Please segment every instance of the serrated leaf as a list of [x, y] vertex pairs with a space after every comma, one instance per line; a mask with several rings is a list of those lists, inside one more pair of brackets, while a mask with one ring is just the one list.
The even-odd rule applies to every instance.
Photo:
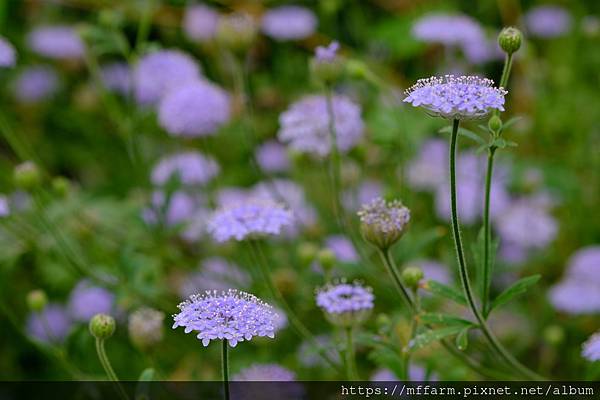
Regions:
[[433, 342], [438, 341], [446, 337], [458, 334], [460, 332], [464, 329], [464, 326], [453, 326], [434, 330], [430, 330], [418, 335], [411, 340], [408, 347], [410, 351], [417, 350]]
[[462, 330], [456, 337], [456, 338], [455, 342], [458, 349], [462, 351], [466, 350], [468, 346], [468, 333], [471, 327], [467, 327]]
[[[464, 128], [459, 127], [458, 134], [465, 137], [475, 141], [476, 142], [482, 145], [486, 145], [486, 141], [474, 132]], [[451, 133], [452, 131], [452, 126], [448, 126], [443, 128], [438, 132], [443, 133]]]
[[452, 300], [459, 304], [463, 305], [467, 305], [464, 295], [457, 290], [451, 287], [436, 281], [428, 280], [425, 284], [423, 288], [435, 294]]
[[424, 323], [429, 324], [457, 325], [462, 326], [475, 326], [476, 324], [471, 321], [464, 319], [454, 315], [441, 313], [426, 313], [418, 315], [418, 319]]
[[515, 297], [519, 295], [523, 294], [540, 279], [541, 275], [537, 274], [532, 276], [526, 277], [521, 279], [506, 289], [495, 298], [490, 307], [490, 311], [495, 308], [505, 304], [510, 301]]

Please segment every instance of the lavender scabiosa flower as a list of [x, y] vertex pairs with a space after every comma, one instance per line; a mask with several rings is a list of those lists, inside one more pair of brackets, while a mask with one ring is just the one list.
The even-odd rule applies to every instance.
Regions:
[[187, 7], [185, 11], [183, 22], [183, 30], [188, 39], [199, 42], [205, 42], [211, 40], [215, 37], [219, 19], [219, 13], [213, 8], [203, 4], [195, 4]]
[[333, 41], [327, 46], [318, 46], [315, 50], [315, 58], [317, 62], [331, 62], [335, 60], [338, 52], [340, 48], [339, 42]]
[[582, 346], [582, 351], [581, 353], [583, 357], [592, 362], [596, 361], [600, 361], [600, 332], [597, 332], [591, 336]]
[[207, 347], [211, 340], [226, 340], [231, 347], [235, 347], [238, 342], [248, 341], [255, 337], [265, 337], [274, 338], [276, 316], [271, 306], [249, 293], [231, 289], [226, 292], [208, 291], [204, 294], [193, 295], [186, 301], [178, 305], [180, 312], [174, 316], [174, 329], [181, 326], [185, 328], [185, 333], [197, 332], [197, 338]]
[[102, 66], [100, 72], [102, 82], [106, 89], [120, 94], [127, 97], [130, 93], [132, 86], [132, 82], [131, 71], [127, 63], [119, 62], [113, 62]]
[[71, 320], [64, 307], [57, 304], [49, 304], [40, 312], [31, 313], [27, 320], [27, 330], [28, 334], [43, 342], [50, 343], [62, 343], [69, 334], [72, 324]]
[[258, 164], [263, 171], [270, 173], [284, 172], [290, 169], [290, 161], [286, 151], [285, 146], [272, 139], [271, 141], [266, 142], [257, 148], [255, 153]]
[[59, 86], [59, 80], [57, 75], [54, 70], [49, 67], [43, 66], [35, 66], [24, 69], [19, 75], [14, 83], [12, 90], [15, 97], [21, 103], [29, 104], [43, 101], [51, 97], [57, 90]]
[[342, 262], [349, 263], [355, 263], [359, 261], [359, 257], [357, 252], [353, 244], [347, 236], [341, 235], [332, 235], [327, 237], [325, 241], [325, 246], [332, 251], [335, 255], [336, 259]]
[[40, 55], [48, 58], [62, 60], [75, 59], [79, 59], [83, 57], [85, 50], [84, 44], [74, 28], [68, 26], [59, 25], [55, 26], [43, 26], [35, 28], [27, 37], [27, 42], [32, 51]]
[[583, 280], [588, 280], [600, 283], [600, 246], [597, 245], [593, 246], [588, 246], [580, 249], [571, 256], [568, 263], [568, 275]]
[[291, 5], [273, 8], [269, 10], [263, 15], [261, 23], [262, 31], [268, 36], [276, 40], [282, 41], [303, 39], [313, 34], [317, 25], [317, 19], [312, 11], [304, 7]]
[[361, 232], [365, 240], [383, 250], [387, 249], [399, 240], [404, 233], [407, 225], [410, 219], [410, 210], [403, 205], [399, 200], [395, 200], [388, 202], [379, 197], [374, 199], [369, 203], [362, 206], [361, 210], [357, 213], [360, 219], [361, 227]]
[[410, 185], [415, 189], [433, 191], [447, 180], [446, 176], [448, 153], [448, 145], [445, 140], [437, 139], [428, 139], [422, 146], [416, 158], [412, 160], [408, 166], [407, 173], [407, 179]]
[[484, 37], [483, 31], [479, 23], [471, 18], [465, 15], [433, 14], [429, 14], [420, 18], [413, 26], [411, 30], [412, 37], [425, 42], [434, 43], [440, 43], [447, 46], [460, 46], [464, 44], [478, 41]]
[[[259, 183], [252, 188], [250, 196], [254, 198], [261, 198], [269, 200], [273, 202], [282, 202], [293, 214], [294, 220], [299, 222], [303, 226], [309, 226], [315, 223], [317, 219], [317, 215], [315, 210], [307, 201], [303, 188], [293, 181], [284, 179], [275, 179]], [[289, 227], [286, 231], [292, 230], [289, 234], [294, 234], [293, 227]]]
[[[325, 96], [308, 96], [291, 105], [279, 118], [280, 126], [278, 138], [295, 150], [314, 154], [320, 157], [325, 157], [330, 153], [332, 144], [329, 129], [329, 119], [327, 109], [327, 101]], [[340, 152], [347, 152], [353, 148], [363, 136], [364, 128], [364, 123], [361, 117], [361, 108], [345, 96], [335, 95], [332, 100], [337, 147]]]
[[295, 381], [296, 377], [295, 373], [277, 364], [254, 364], [244, 369], [232, 377], [232, 381], [280, 381], [284, 382]]
[[407, 96], [404, 100], [416, 107], [421, 107], [433, 115], [449, 119], [466, 120], [483, 118], [493, 110], [504, 111], [504, 97], [507, 92], [502, 88], [495, 88], [491, 80], [474, 76], [462, 76], [446, 75], [442, 77], [433, 77], [426, 79], [421, 79], [405, 92]]
[[162, 341], [164, 332], [163, 329], [163, 324], [165, 316], [163, 312], [147, 307], [143, 307], [130, 314], [128, 321], [128, 330], [130, 339], [134, 345], [141, 349], [147, 349]]
[[16, 53], [14, 48], [12, 44], [7, 40], [4, 37], [0, 36], [0, 68], [13, 67], [16, 62]]
[[163, 223], [169, 226], [174, 226], [182, 223], [186, 221], [194, 215], [198, 202], [196, 198], [183, 191], [177, 191], [168, 196], [164, 191], [153, 191], [151, 205], [143, 210], [142, 217], [147, 224], [152, 225]]
[[204, 185], [213, 179], [219, 172], [219, 167], [215, 160], [211, 157], [195, 151], [188, 151], [169, 156], [162, 159], [159, 162], [152, 170], [151, 180], [154, 185], [165, 185], [172, 179], [178, 179], [180, 183], [187, 186], [198, 185]]
[[224, 242], [233, 239], [240, 241], [250, 237], [266, 235], [279, 235], [284, 227], [291, 226], [294, 221], [292, 212], [286, 209], [278, 203], [265, 199], [256, 199], [250, 198], [243, 202], [223, 207], [214, 212], [208, 223], [208, 231], [217, 242]]
[[143, 56], [138, 62], [133, 71], [133, 84], [135, 97], [139, 104], [152, 106], [157, 104], [166, 93], [171, 90], [196, 80], [200, 79], [200, 70], [197, 64], [192, 57], [178, 50], [157, 50]]
[[221, 88], [207, 81], [187, 82], [186, 86], [181, 86], [169, 92], [160, 103], [158, 112], [159, 116], [159, 123], [171, 136], [192, 137], [201, 137], [215, 134], [218, 128], [230, 120], [230, 100], [228, 94]]
[[517, 200], [500, 216], [496, 220], [496, 228], [502, 240], [508, 243], [514, 243], [526, 249], [541, 249], [545, 247], [556, 237], [558, 230], [557, 221], [543, 208], [530, 203], [526, 200]]
[[363, 286], [357, 283], [350, 284], [342, 282], [334, 285], [329, 285], [322, 289], [317, 293], [316, 300], [317, 304], [324, 312], [326, 317], [332, 324], [345, 327], [349, 327], [361, 324], [369, 317], [374, 305], [374, 297], [371, 288]]
[[107, 290], [101, 287], [95, 286], [88, 280], [81, 280], [75, 287], [71, 293], [68, 306], [68, 310], [71, 317], [75, 320], [81, 322], [88, 322], [95, 314], [110, 314], [114, 305], [114, 294]]
[[361, 206], [374, 198], [382, 196], [384, 189], [382, 184], [378, 181], [369, 179], [364, 181], [354, 190], [349, 190], [344, 193], [343, 200], [345, 208], [357, 211]]
[[180, 288], [179, 293], [184, 297], [188, 297], [195, 293], [209, 291], [213, 290], [222, 291], [232, 288], [244, 290], [249, 287], [251, 283], [251, 278], [249, 274], [237, 265], [219, 257], [212, 257], [203, 261], [197, 270], [186, 277]]
[[533, 36], [544, 38], [553, 38], [561, 36], [568, 32], [570, 30], [572, 23], [572, 18], [568, 11], [561, 7], [553, 5], [544, 5], [542, 6], [535, 7], [528, 11], [525, 17], [525, 24], [528, 32]]

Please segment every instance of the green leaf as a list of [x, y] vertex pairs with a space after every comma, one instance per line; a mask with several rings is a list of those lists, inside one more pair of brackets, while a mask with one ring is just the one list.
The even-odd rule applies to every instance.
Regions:
[[[458, 134], [465, 137], [475, 141], [476, 142], [482, 145], [486, 145], [486, 141], [474, 132], [464, 128], [459, 127]], [[451, 133], [452, 131], [452, 126], [448, 126], [443, 128], [438, 132], [443, 133]]]
[[456, 337], [456, 338], [455, 342], [458, 349], [462, 351], [466, 350], [468, 346], [468, 333], [471, 327], [467, 327], [462, 330]]
[[466, 305], [467, 303], [464, 295], [457, 290], [453, 288], [436, 281], [430, 280], [427, 280], [424, 286], [424, 289], [429, 291], [442, 297], [450, 299], [461, 305]]
[[515, 297], [524, 293], [540, 279], [541, 275], [537, 274], [532, 276], [526, 277], [521, 279], [506, 289], [495, 298], [490, 307], [490, 311], [495, 308], [505, 304], [510, 301]]
[[437, 313], [425, 313], [419, 315], [418, 319], [424, 323], [429, 324], [457, 325], [463, 326], [476, 326], [476, 324], [471, 321], [464, 319], [454, 315], [449, 314]]
[[517, 122], [523, 118], [520, 116], [516, 116], [511, 118], [510, 119], [503, 123], [502, 130], [504, 130], [515, 124]]
[[506, 145], [510, 147], [518, 147], [518, 143], [517, 143], [513, 141], [506, 141]]
[[460, 332], [464, 329], [464, 326], [453, 326], [434, 330], [430, 330], [418, 335], [412, 339], [409, 343], [409, 350], [413, 351], [421, 348], [433, 342], [438, 341], [446, 337], [458, 334]]

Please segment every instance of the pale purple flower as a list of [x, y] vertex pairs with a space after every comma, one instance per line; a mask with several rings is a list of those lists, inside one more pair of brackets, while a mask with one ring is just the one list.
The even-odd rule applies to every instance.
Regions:
[[413, 26], [411, 32], [414, 38], [425, 42], [434, 43], [439, 43], [448, 46], [461, 46], [467, 43], [479, 41], [485, 36], [479, 23], [473, 19], [465, 15], [433, 14], [429, 14], [420, 18]]
[[422, 260], [411, 261], [408, 265], [413, 265], [420, 268], [423, 272], [425, 280], [433, 280], [445, 284], [450, 284], [452, 280], [451, 275], [449, 272], [449, 268], [445, 265], [433, 260], [424, 259]]
[[405, 92], [407, 96], [404, 100], [416, 107], [421, 107], [431, 114], [448, 119], [458, 119], [462, 120], [483, 118], [493, 110], [504, 111], [504, 97], [507, 92], [502, 88], [495, 88], [491, 80], [474, 76], [462, 76], [446, 75], [442, 77], [433, 77], [426, 79], [421, 79]]
[[343, 235], [331, 235], [326, 238], [325, 242], [325, 246], [332, 251], [335, 255], [337, 260], [346, 263], [355, 263], [359, 261], [359, 256], [353, 244], [349, 238]]
[[160, 125], [172, 136], [191, 137], [201, 137], [215, 134], [218, 129], [230, 120], [230, 99], [228, 94], [218, 86], [207, 81], [197, 80], [187, 82], [187, 84], [172, 90], [164, 97], [160, 103], [158, 112]]
[[119, 62], [114, 62], [112, 63], [103, 65], [100, 71], [102, 82], [106, 89], [110, 91], [116, 92], [124, 96], [129, 96], [132, 86], [132, 82], [131, 71], [127, 63]]
[[207, 233], [207, 222], [211, 214], [211, 212], [208, 208], [198, 205], [195, 210], [188, 220], [184, 230], [180, 233], [180, 237], [184, 240], [189, 243], [193, 243], [198, 241], [202, 239]]
[[[331, 147], [331, 136], [329, 128], [329, 117], [327, 109], [327, 102], [325, 96], [306, 96], [292, 105], [279, 117], [280, 127], [278, 134], [278, 139], [287, 144], [293, 149], [302, 152], [313, 153], [318, 156], [324, 157], [329, 154]], [[342, 152], [348, 152], [359, 142], [363, 135], [364, 129], [364, 123], [361, 116], [361, 110], [359, 106], [343, 95], [337, 95], [332, 98], [337, 148]]]
[[293, 224], [294, 220], [293, 213], [278, 203], [265, 199], [257, 199], [249, 198], [242, 202], [223, 207], [214, 212], [208, 223], [208, 231], [217, 242], [224, 242], [233, 239], [240, 241], [250, 237], [268, 235], [277, 235], [281, 233], [282, 229]]
[[41, 312], [32, 313], [28, 316], [27, 323], [27, 330], [28, 334], [43, 342], [56, 344], [64, 342], [70, 331], [72, 324], [71, 320], [64, 307], [51, 303], [46, 306]]
[[285, 146], [274, 140], [271, 140], [259, 146], [256, 150], [255, 155], [258, 163], [261, 169], [266, 172], [271, 173], [284, 172], [290, 169], [290, 161]]
[[197, 332], [197, 338], [207, 347], [211, 340], [227, 340], [230, 347], [235, 347], [238, 342], [248, 341], [255, 337], [265, 337], [274, 338], [276, 316], [271, 306], [262, 301], [255, 296], [248, 293], [231, 289], [226, 292], [209, 291], [202, 295], [193, 295], [187, 300], [178, 305], [180, 312], [174, 316], [174, 323], [173, 328], [184, 327], [186, 333]]
[[168, 196], [162, 191], [153, 191], [151, 205], [147, 208], [143, 210], [143, 218], [145, 222], [152, 225], [160, 223], [164, 223], [168, 226], [174, 226], [185, 222], [193, 216], [196, 210], [198, 200], [191, 195], [183, 191], [177, 191]]
[[597, 332], [590, 337], [582, 346], [582, 351], [581, 353], [583, 357], [592, 362], [596, 361], [600, 361], [600, 332]]
[[232, 288], [243, 290], [248, 288], [251, 284], [251, 276], [239, 266], [224, 259], [219, 257], [212, 257], [202, 261], [198, 269], [187, 276], [180, 288], [179, 292], [182, 297], [188, 297], [195, 293], [201, 293], [214, 290], [223, 291]]
[[110, 314], [114, 305], [114, 294], [104, 288], [93, 285], [89, 280], [81, 280], [74, 288], [70, 295], [68, 309], [70, 316], [75, 320], [81, 322], [87, 322], [95, 315], [101, 313]]
[[263, 15], [261, 23], [262, 31], [268, 36], [276, 40], [284, 41], [289, 40], [299, 40], [308, 37], [314, 33], [317, 25], [317, 18], [311, 10], [304, 7], [293, 5], [287, 5], [274, 8], [269, 10]]
[[232, 381], [280, 381], [284, 382], [295, 381], [296, 377], [295, 373], [277, 364], [254, 364], [244, 369], [232, 377]]
[[168, 156], [161, 159], [152, 171], [151, 180], [154, 185], [165, 185], [172, 179], [177, 179], [182, 184], [187, 186], [198, 185], [203, 185], [211, 181], [219, 172], [219, 166], [215, 160], [211, 157], [195, 151], [187, 151]]
[[183, 22], [183, 29], [186, 36], [193, 41], [204, 42], [213, 39], [216, 33], [220, 15], [215, 9], [203, 4], [195, 4], [187, 7], [185, 11]]
[[428, 139], [422, 146], [416, 158], [411, 161], [407, 169], [407, 180], [412, 187], [419, 190], [427, 190], [432, 191], [447, 181], [448, 159], [448, 145], [445, 140], [437, 139]]
[[259, 183], [252, 188], [250, 196], [254, 198], [263, 198], [277, 203], [281, 203], [294, 214], [294, 220], [304, 226], [309, 226], [315, 224], [317, 219], [317, 214], [315, 210], [307, 201], [303, 188], [295, 182], [285, 179], [274, 179]]
[[406, 207], [398, 200], [387, 202], [379, 196], [362, 206], [358, 214], [361, 224], [367, 227], [371, 231], [380, 233], [387, 236], [393, 237], [400, 236], [404, 231], [406, 226], [410, 220], [410, 210]]
[[235, 187], [226, 187], [219, 190], [216, 195], [217, 199], [217, 206], [223, 208], [233, 206], [243, 202], [247, 200], [251, 195], [251, 190], [243, 188]]
[[565, 277], [567, 278], [552, 287], [549, 292], [549, 299], [552, 305], [558, 310], [570, 314], [595, 314], [600, 313], [600, 282], [584, 280], [570, 277]]
[[16, 63], [16, 53], [14, 48], [12, 44], [7, 40], [4, 37], [0, 36], [0, 68], [13, 67]]
[[515, 243], [527, 249], [542, 249], [549, 245], [556, 236], [558, 232], [558, 224], [555, 218], [545, 209], [529, 202], [525, 199], [515, 201], [495, 220], [498, 233], [502, 241], [510, 243]]
[[543, 5], [530, 9], [525, 16], [525, 24], [528, 32], [533, 36], [544, 38], [553, 38], [561, 36], [567, 33], [571, 28], [572, 22], [572, 18], [568, 11], [561, 7], [554, 5]]
[[197, 81], [201, 77], [199, 67], [195, 60], [187, 54], [177, 50], [157, 50], [143, 56], [138, 62], [133, 71], [133, 82], [135, 98], [141, 105], [156, 105], [162, 98], [165, 94], [171, 90], [187, 84], [191, 81]]
[[56, 26], [44, 26], [38, 27], [30, 32], [27, 38], [27, 42], [32, 51], [47, 58], [63, 60], [83, 58], [85, 51], [85, 46], [75, 29], [69, 26], [58, 25]]
[[274, 311], [276, 315], [274, 323], [275, 332], [277, 332], [281, 330], [286, 328], [288, 325], [288, 319], [286, 314], [285, 311], [277, 307], [273, 307]]
[[569, 258], [567, 274], [578, 279], [593, 281], [600, 283], [600, 245], [595, 245], [589, 246], [580, 249]]
[[7, 196], [5, 195], [0, 195], [0, 217], [5, 217], [9, 215], [10, 215], [10, 209], [9, 200]]
[[327, 46], [318, 46], [315, 50], [315, 59], [319, 62], [331, 62], [335, 61], [338, 52], [340, 48], [339, 42], [333, 41]]
[[316, 298], [317, 305], [327, 314], [337, 315], [346, 314], [354, 314], [369, 311], [374, 307], [374, 296], [371, 289], [363, 286], [357, 283], [350, 284], [346, 283], [340, 283], [335, 285], [329, 285], [318, 292]]
[[15, 98], [19, 101], [27, 104], [39, 102], [47, 99], [55, 94], [59, 86], [59, 78], [52, 68], [45, 66], [28, 67], [21, 71], [12, 88]]
[[362, 182], [356, 189], [348, 190], [344, 193], [343, 201], [345, 208], [352, 210], [358, 210], [362, 204], [364, 204], [377, 197], [381, 197], [383, 195], [384, 189], [381, 182], [369, 179]]

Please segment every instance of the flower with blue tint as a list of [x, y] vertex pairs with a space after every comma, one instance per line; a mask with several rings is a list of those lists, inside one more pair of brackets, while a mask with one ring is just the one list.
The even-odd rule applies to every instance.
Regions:
[[571, 256], [568, 263], [568, 275], [579, 279], [600, 282], [600, 245], [592, 245], [580, 249]]
[[295, 182], [287, 179], [272, 179], [256, 184], [252, 189], [250, 195], [253, 198], [260, 198], [269, 200], [277, 203], [280, 202], [293, 213], [294, 220], [303, 226], [309, 226], [315, 224], [317, 220], [317, 215], [316, 211], [308, 202], [303, 188]]
[[16, 62], [16, 53], [14, 48], [12, 44], [7, 40], [4, 37], [0, 36], [0, 68], [13, 67]]
[[262, 170], [269, 173], [286, 172], [290, 167], [290, 161], [285, 146], [273, 140], [261, 144], [255, 151], [255, 155], [257, 162]]
[[132, 82], [131, 71], [127, 63], [120, 62], [115, 62], [103, 65], [100, 70], [100, 76], [103, 84], [107, 90], [115, 92], [125, 96], [129, 96], [132, 86]]
[[431, 43], [439, 43], [448, 46], [461, 46], [468, 43], [481, 41], [484, 37], [484, 33], [479, 23], [473, 19], [465, 15], [435, 14], [429, 14], [420, 18], [413, 26], [411, 32], [413, 37], [421, 41]]
[[61, 60], [78, 59], [83, 58], [85, 51], [85, 47], [81, 39], [76, 31], [73, 27], [65, 26], [42, 26], [37, 28], [30, 32], [27, 38], [27, 42], [31, 50], [39, 55], [49, 58]]
[[340, 46], [339, 42], [333, 41], [327, 46], [318, 46], [315, 50], [315, 60], [318, 62], [332, 62], [336, 60]]
[[63, 342], [69, 334], [72, 325], [72, 321], [64, 307], [56, 304], [50, 304], [45, 307], [43, 311], [30, 314], [27, 320], [27, 330], [28, 334], [43, 342], [58, 344]]
[[506, 90], [494, 87], [491, 80], [474, 76], [461, 76], [447, 75], [443, 77], [433, 77], [426, 79], [421, 79], [405, 92], [407, 96], [403, 101], [411, 104], [415, 107], [421, 107], [433, 115], [449, 119], [457, 119], [462, 120], [483, 118], [493, 110], [504, 111], [504, 106]]
[[183, 185], [189, 186], [198, 185], [203, 185], [211, 181], [219, 172], [219, 166], [212, 157], [203, 155], [202, 153], [194, 151], [187, 151], [162, 158], [152, 170], [151, 178], [153, 185], [165, 185], [172, 179], [176, 179]]
[[422, 145], [416, 158], [409, 163], [407, 170], [407, 180], [412, 187], [419, 190], [434, 190], [447, 180], [446, 174], [447, 170], [448, 149], [448, 145], [446, 141], [439, 139], [429, 139]]
[[171, 90], [161, 101], [158, 109], [159, 123], [171, 136], [190, 137], [201, 137], [215, 134], [218, 129], [230, 120], [230, 99], [228, 94], [221, 88], [207, 81], [197, 80], [195, 81], [188, 81], [186, 85]]
[[28, 67], [21, 72], [14, 83], [12, 89], [15, 97], [20, 103], [30, 104], [46, 100], [55, 94], [59, 86], [59, 78], [52, 68], [44, 66]]
[[354, 263], [359, 261], [359, 257], [357, 252], [351, 240], [347, 237], [343, 235], [331, 235], [326, 238], [325, 243], [326, 248], [330, 249], [335, 255], [336, 259], [342, 262], [349, 263]]
[[350, 284], [346, 283], [341, 283], [333, 285], [329, 285], [322, 289], [317, 293], [316, 300], [317, 305], [323, 310], [327, 319], [335, 325], [347, 327], [359, 324], [365, 321], [370, 314], [374, 306], [374, 297], [371, 288], [365, 287], [357, 283]]
[[266, 235], [276, 235], [280, 234], [283, 228], [291, 226], [294, 222], [293, 213], [278, 203], [267, 199], [258, 199], [248, 198], [247, 200], [234, 204], [223, 207], [214, 212], [208, 223], [208, 231], [217, 242], [224, 242], [233, 239], [240, 241], [249, 238]]
[[95, 286], [88, 280], [81, 280], [75, 287], [71, 293], [68, 306], [68, 310], [71, 317], [75, 320], [81, 322], [88, 322], [95, 314], [110, 314], [114, 305], [114, 294], [107, 290], [101, 287]]
[[211, 340], [226, 340], [231, 347], [235, 347], [239, 342], [248, 341], [255, 337], [265, 337], [274, 338], [276, 314], [272, 311], [272, 307], [254, 296], [248, 293], [231, 289], [226, 292], [209, 291], [202, 295], [193, 295], [178, 306], [180, 312], [173, 316], [174, 320], [173, 328], [184, 327], [186, 333], [197, 332], [197, 338], [207, 347]]
[[317, 25], [317, 18], [311, 10], [304, 7], [292, 5], [287, 5], [274, 8], [269, 10], [262, 16], [261, 27], [264, 34], [276, 40], [282, 41], [303, 39], [313, 34]]
[[0, 217], [4, 217], [10, 215], [10, 206], [8, 197], [5, 195], [0, 195]]
[[572, 22], [572, 18], [568, 11], [559, 6], [553, 5], [543, 5], [541, 6], [535, 7], [528, 11], [525, 16], [525, 24], [528, 32], [533, 36], [544, 38], [553, 38], [561, 36], [567, 33], [571, 28]]
[[162, 222], [168, 226], [174, 226], [188, 221], [194, 214], [200, 201], [195, 197], [185, 192], [180, 190], [170, 194], [157, 190], [152, 193], [151, 205], [143, 210], [142, 217], [147, 224], [154, 225]]
[[186, 8], [183, 21], [183, 30], [188, 39], [199, 42], [205, 42], [211, 40], [215, 37], [220, 15], [214, 8], [201, 4], [193, 4]]
[[600, 361], [600, 332], [597, 332], [590, 337], [582, 346], [582, 356], [588, 360], [592, 362], [596, 361]]
[[556, 220], [545, 208], [540, 206], [525, 199], [515, 201], [500, 215], [495, 219], [496, 227], [501, 240], [507, 243], [514, 243], [525, 249], [542, 249], [549, 245], [557, 235], [558, 231], [558, 224]]

